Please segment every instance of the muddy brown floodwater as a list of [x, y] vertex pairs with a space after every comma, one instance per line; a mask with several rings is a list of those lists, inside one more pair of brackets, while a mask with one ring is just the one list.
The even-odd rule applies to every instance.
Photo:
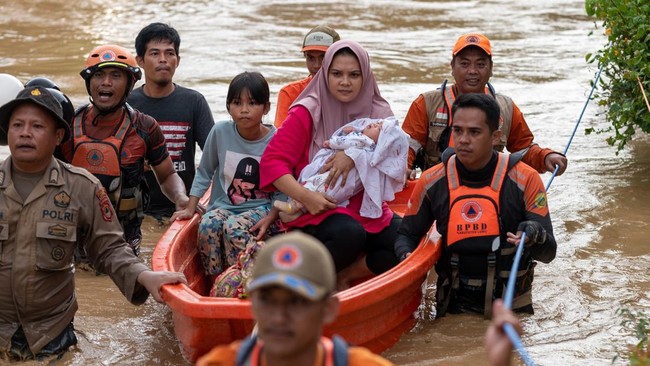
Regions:
[[[165, 21], [180, 30], [182, 60], [174, 81], [204, 93], [217, 120], [226, 119], [225, 96], [230, 78], [244, 70], [260, 70], [271, 84], [273, 103], [281, 86], [306, 74], [299, 50], [305, 31], [322, 22], [337, 28], [342, 37], [357, 40], [368, 49], [380, 88], [399, 119], [404, 117], [409, 106], [419, 93], [436, 88], [450, 73], [451, 48], [458, 35], [472, 30], [487, 34], [493, 42], [494, 74], [491, 81], [497, 90], [512, 97], [524, 113], [538, 143], [563, 152], [586, 99], [596, 68], [585, 63], [585, 53], [596, 51], [605, 41], [584, 12], [584, 2], [575, 0], [505, 1], [422, 1], [410, 0], [336, 1], [320, 2], [272, 0], [230, 1], [110, 1], [25, 0], [3, 2], [0, 13], [0, 73], [9, 73], [25, 81], [39, 75], [55, 80], [76, 105], [87, 102], [84, 85], [79, 75], [87, 52], [98, 44], [115, 43], [131, 48], [138, 31], [151, 21]], [[557, 258], [549, 265], [539, 264], [534, 285], [535, 315], [523, 317], [526, 333], [522, 340], [537, 365], [605, 365], [634, 338], [620, 327], [616, 310], [624, 306], [650, 313], [650, 228], [648, 210], [650, 206], [650, 138], [639, 135], [627, 149], [618, 154], [604, 142], [604, 135], [584, 135], [584, 127], [606, 128], [602, 107], [591, 102], [568, 152], [569, 170], [553, 181], [548, 197], [558, 245]], [[108, 278], [79, 270], [76, 280], [80, 307], [74, 322], [81, 342], [56, 365], [186, 365], [179, 352], [168, 308], [150, 300], [142, 307], [130, 306]], [[464, 315], [423, 321], [383, 355], [400, 365], [485, 365], [482, 339], [487, 323], [481, 317]], [[165, 230], [150, 219], [145, 222], [142, 258], [149, 263], [154, 245]], [[0, 147], [0, 159], [8, 155], [7, 147]], [[274, 108], [266, 119], [271, 122]]]

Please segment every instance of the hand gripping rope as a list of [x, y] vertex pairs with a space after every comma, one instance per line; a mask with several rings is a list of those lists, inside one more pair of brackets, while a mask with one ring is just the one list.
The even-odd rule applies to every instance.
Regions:
[[[511, 309], [513, 298], [515, 281], [520, 259], [522, 254], [526, 235], [524, 231], [516, 251], [513, 263], [508, 280], [504, 301], [504, 305], [507, 309]], [[524, 362], [528, 366], [534, 366], [535, 364], [530, 357], [522, 343], [520, 338], [513, 326], [507, 322], [503, 327], [504, 332], [508, 336]], [[564, 151], [565, 156], [574, 137], [578, 127], [600, 77], [604, 65], [601, 66], [597, 73], [590, 92], [567, 144]], [[557, 165], [546, 187], [547, 193], [551, 184], [559, 169], [559, 165]]]

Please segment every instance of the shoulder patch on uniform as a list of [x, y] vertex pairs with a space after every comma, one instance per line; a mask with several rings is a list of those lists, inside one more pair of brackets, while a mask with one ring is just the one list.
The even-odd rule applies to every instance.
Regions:
[[59, 170], [55, 168], [52, 168], [50, 171], [49, 179], [49, 183], [54, 184], [55, 184], [58, 182], [59, 174]]
[[538, 191], [534, 199], [533, 208], [537, 209], [538, 208], [543, 208], [547, 206], [546, 196], [545, 192], [541, 191]]
[[96, 192], [96, 196], [99, 201], [99, 204], [103, 219], [107, 222], [111, 222], [114, 215], [113, 208], [108, 197], [107, 193], [105, 188], [101, 187]]

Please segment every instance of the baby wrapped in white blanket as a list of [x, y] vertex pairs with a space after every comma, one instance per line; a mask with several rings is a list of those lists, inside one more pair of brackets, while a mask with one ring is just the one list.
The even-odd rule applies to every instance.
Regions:
[[[379, 119], [364, 118], [355, 120], [338, 129], [317, 153], [312, 160], [301, 172], [299, 182], [309, 190], [325, 193], [336, 201], [338, 206], [346, 207], [351, 197], [363, 190], [364, 192], [360, 214], [365, 217], [376, 218], [382, 215], [382, 202], [393, 200], [396, 193], [402, 190], [405, 182], [408, 148], [407, 136], [402, 130], [394, 117]], [[354, 161], [355, 167], [349, 171], [346, 184], [341, 187], [338, 180], [334, 187], [325, 187], [325, 182], [330, 172], [319, 173], [320, 169], [333, 154], [341, 150]], [[303, 214], [303, 204], [289, 198], [289, 202], [275, 201], [274, 206], [280, 209], [280, 217], [283, 222], [290, 222]]]

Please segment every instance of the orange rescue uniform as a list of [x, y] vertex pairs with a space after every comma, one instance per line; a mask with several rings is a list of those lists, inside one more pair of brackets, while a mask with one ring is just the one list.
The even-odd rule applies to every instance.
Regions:
[[[196, 364], [198, 366], [232, 366], [236, 365], [236, 359], [242, 345], [242, 341], [236, 341], [227, 345], [223, 345], [213, 348], [210, 352], [199, 359]], [[348, 366], [390, 366], [394, 364], [387, 360], [363, 347], [348, 347]], [[318, 352], [313, 364], [315, 366], [333, 366], [333, 349], [332, 347], [318, 347]], [[251, 360], [256, 362], [250, 362], [250, 366], [267, 365], [262, 354], [259, 360]], [[328, 338], [323, 338], [322, 343], [329, 344], [333, 343]]]
[[276, 108], [276, 114], [274, 124], [276, 128], [279, 128], [287, 117], [289, 109], [298, 96], [306, 87], [312, 79], [311, 75], [303, 79], [292, 82], [281, 88], [278, 94], [278, 98]]
[[[442, 131], [448, 124], [450, 112], [449, 107], [453, 101], [443, 100], [441, 89], [421, 94], [412, 102], [401, 128], [411, 137], [408, 161], [408, 166], [412, 169], [418, 148], [424, 148], [426, 152], [427, 144], [435, 143], [436, 147], [425, 154], [436, 156], [428, 156], [424, 159], [429, 161], [423, 169], [427, 169], [440, 162], [440, 152], [436, 150], [438, 140]], [[512, 104], [512, 109], [509, 131], [503, 131], [507, 140], [505, 146], [509, 152], [515, 152], [529, 148], [522, 161], [529, 165], [541, 173], [546, 172], [545, 161], [546, 156], [555, 152], [547, 148], [542, 148], [533, 142], [534, 137], [527, 124], [522, 113], [518, 107], [511, 99], [499, 94], [494, 94], [498, 101], [508, 100]], [[454, 96], [458, 94], [455, 85], [444, 87], [451, 90], [445, 94]], [[427, 110], [426, 95], [432, 96], [429, 108], [433, 113], [429, 114]], [[500, 104], [501, 113], [505, 114], [504, 106]], [[502, 116], [502, 120], [506, 120], [509, 116]], [[491, 93], [486, 86], [486, 94]]]

